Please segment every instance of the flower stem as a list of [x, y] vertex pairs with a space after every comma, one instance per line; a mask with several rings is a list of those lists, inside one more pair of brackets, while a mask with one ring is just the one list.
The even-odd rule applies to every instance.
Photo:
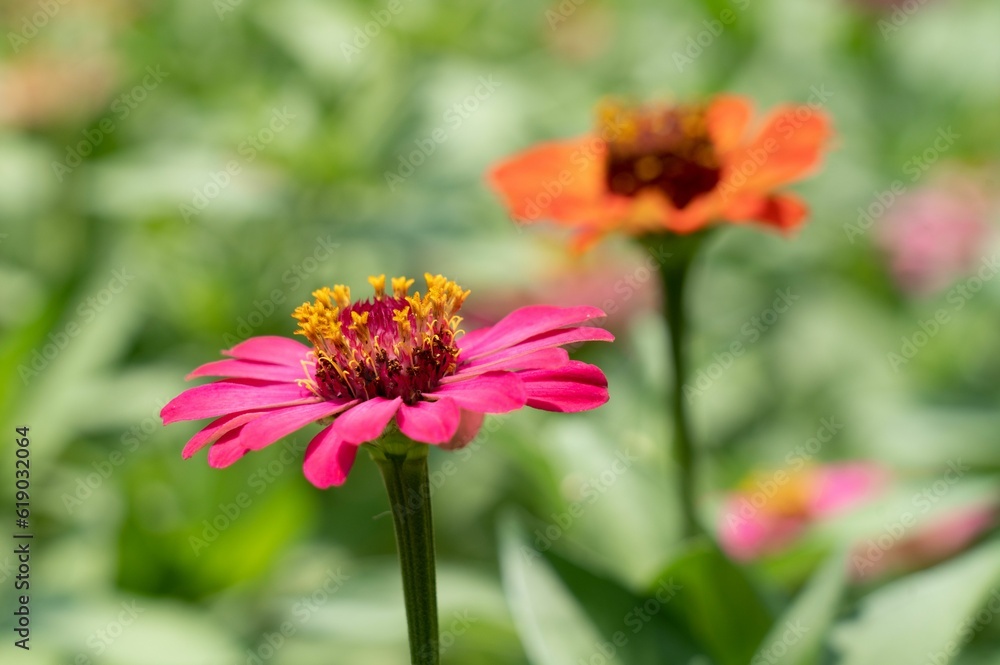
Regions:
[[[684, 395], [684, 385], [687, 378], [687, 346], [686, 285], [690, 269], [704, 236], [699, 234], [688, 236], [675, 236], [667, 247], [672, 250], [668, 259], [662, 263], [660, 271], [663, 289], [664, 306], [663, 311], [668, 329], [671, 361], [673, 374], [670, 398], [670, 407], [674, 423], [673, 456], [680, 470], [679, 486], [684, 536], [689, 537], [700, 535], [703, 531], [698, 519], [696, 505], [698, 461], [692, 438], [689, 417]], [[645, 243], [647, 247], [655, 240], [648, 238]]]
[[435, 571], [435, 555], [427, 458], [429, 446], [398, 439], [379, 442], [369, 450], [382, 475], [389, 497], [401, 567], [411, 660], [411, 665], [436, 665], [440, 663]]
[[695, 505], [697, 462], [691, 438], [689, 419], [683, 393], [683, 388], [687, 374], [686, 340], [685, 285], [691, 261], [683, 261], [680, 265], [663, 267], [662, 274], [665, 301], [665, 311], [669, 333], [673, 375], [673, 384], [671, 388], [671, 406], [674, 422], [674, 458], [680, 468], [680, 498], [685, 537], [697, 536], [700, 532]]

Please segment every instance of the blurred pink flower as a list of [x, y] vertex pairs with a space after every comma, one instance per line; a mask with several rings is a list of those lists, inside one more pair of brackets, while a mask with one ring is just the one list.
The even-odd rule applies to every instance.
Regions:
[[923, 568], [945, 560], [966, 549], [988, 530], [997, 524], [1000, 510], [995, 502], [990, 501], [962, 506], [917, 527], [912, 534], [903, 537], [888, 548], [880, 547], [877, 542], [869, 539], [856, 546], [851, 556], [850, 574], [855, 581], [868, 581], [889, 574]]
[[925, 188], [905, 195], [889, 210], [880, 226], [879, 243], [888, 256], [891, 272], [900, 289], [909, 294], [921, 296], [933, 295], [945, 289], [957, 279], [972, 271], [981, 258], [983, 245], [990, 233], [987, 201], [977, 186], [970, 181], [957, 180]]
[[814, 522], [849, 510], [871, 498], [884, 488], [889, 474], [881, 467], [863, 461], [804, 468], [793, 472], [781, 470], [768, 474], [755, 474], [742, 484], [742, 490], [728, 496], [719, 525], [719, 539], [722, 547], [733, 559], [746, 561], [787, 548]]

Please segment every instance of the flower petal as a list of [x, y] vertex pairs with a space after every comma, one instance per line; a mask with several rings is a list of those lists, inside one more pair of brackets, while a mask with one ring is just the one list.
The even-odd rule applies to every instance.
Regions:
[[428, 398], [445, 397], [452, 399], [460, 408], [485, 413], [504, 413], [521, 408], [525, 405], [527, 397], [523, 383], [517, 375], [504, 371], [486, 373], [464, 381], [440, 385]]
[[600, 369], [592, 365], [579, 361], [571, 361], [567, 366], [554, 370], [534, 370], [517, 373], [524, 383], [527, 396], [527, 406], [548, 411], [575, 412], [597, 408], [608, 401], [607, 379]]
[[808, 106], [784, 106], [776, 109], [765, 121], [763, 128], [755, 139], [742, 149], [734, 151], [727, 159], [718, 189], [734, 188], [739, 191], [766, 192], [804, 177], [812, 169], [818, 165], [832, 132], [830, 121], [825, 114]]
[[260, 336], [250, 338], [221, 353], [238, 359], [284, 365], [298, 365], [313, 349], [291, 338], [276, 336]]
[[244, 456], [249, 450], [239, 442], [240, 430], [243, 428], [237, 428], [227, 432], [215, 443], [210, 447], [207, 458], [209, 465], [213, 468], [225, 468], [233, 464]]
[[354, 402], [340, 403], [324, 401], [319, 403], [295, 406], [269, 412], [251, 421], [242, 428], [239, 438], [240, 442], [249, 450], [258, 450], [305, 426], [349, 408]]
[[605, 143], [597, 136], [587, 135], [576, 139], [544, 143], [530, 148], [502, 162], [493, 169], [488, 177], [491, 186], [502, 198], [516, 220], [526, 224], [546, 219], [578, 224], [589, 219], [596, 221], [622, 207], [627, 202], [609, 199], [606, 195], [605, 172]]
[[532, 337], [505, 349], [492, 353], [482, 353], [462, 367], [472, 368], [484, 365], [491, 365], [497, 362], [514, 359], [542, 349], [560, 346], [564, 344], [578, 343], [588, 341], [614, 341], [614, 335], [605, 329], [591, 326], [582, 326], [577, 328], [551, 330]]
[[455, 433], [447, 443], [441, 444], [441, 448], [447, 450], [454, 450], [462, 448], [469, 444], [476, 436], [479, 432], [485, 418], [485, 414], [480, 412], [466, 410], [462, 409], [459, 425]]
[[312, 439], [305, 452], [303, 467], [304, 476], [315, 486], [321, 489], [341, 485], [345, 482], [357, 456], [358, 446], [344, 441], [338, 437], [335, 428], [331, 425], [323, 430]]
[[414, 441], [418, 441], [430, 444], [441, 444], [449, 441], [456, 433], [461, 417], [461, 412], [456, 402], [448, 397], [444, 397], [435, 401], [422, 401], [412, 406], [404, 404], [400, 406], [396, 419], [401, 432]]
[[707, 112], [707, 118], [708, 130], [717, 153], [724, 155], [738, 147], [749, 126], [752, 115], [752, 106], [747, 98], [734, 95], [721, 95], [712, 100]]
[[728, 219], [735, 221], [760, 221], [783, 230], [793, 230], [799, 226], [808, 214], [808, 208], [802, 200], [792, 194], [784, 194], [768, 196], [749, 194], [740, 197], [730, 202], [725, 209], [724, 216]]
[[534, 305], [520, 308], [510, 313], [489, 329], [488, 333], [483, 334], [468, 342], [464, 336], [456, 342], [463, 354], [463, 359], [467, 362], [485, 354], [505, 349], [537, 335], [568, 326], [576, 325], [592, 319], [604, 317], [605, 313], [598, 308], [589, 306], [561, 307], [541, 305]]
[[235, 380], [233, 381], [221, 381], [188, 389], [164, 406], [160, 414], [164, 424], [185, 420], [193, 420], [219, 416], [232, 413], [316, 402], [320, 399], [307, 390], [294, 383], [280, 384], [267, 384], [250, 380]]
[[477, 362], [466, 366], [461, 365], [455, 374], [442, 379], [442, 384], [453, 383], [466, 380], [471, 377], [498, 370], [554, 369], [562, 366], [569, 362], [569, 355], [567, 351], [559, 347], [544, 348], [525, 354], [516, 354], [506, 358], [494, 356], [487, 356], [482, 359], [482, 365]]
[[205, 364], [197, 368], [188, 375], [186, 379], [209, 376], [218, 377], [257, 379], [266, 381], [283, 382], [291, 382], [308, 377], [300, 362], [290, 365], [282, 365], [234, 359], [224, 359]]
[[266, 412], [265, 410], [230, 414], [217, 419], [194, 435], [185, 446], [182, 452], [182, 458], [188, 459], [204, 446], [215, 442], [231, 430], [242, 426]]
[[399, 408], [403, 400], [399, 397], [389, 400], [380, 397], [376, 397], [357, 404], [337, 417], [333, 425], [336, 430], [338, 437], [349, 443], [359, 445], [378, 438]]

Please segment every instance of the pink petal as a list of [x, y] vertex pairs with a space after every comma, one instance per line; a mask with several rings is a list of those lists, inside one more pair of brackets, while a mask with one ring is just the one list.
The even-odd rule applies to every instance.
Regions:
[[331, 486], [338, 486], [344, 483], [354, 463], [358, 449], [357, 445], [346, 443], [337, 436], [335, 428], [331, 425], [323, 430], [313, 438], [306, 450], [303, 468], [304, 475], [310, 483], [321, 489], [325, 489]]
[[517, 373], [524, 383], [527, 395], [527, 406], [548, 411], [575, 412], [597, 408], [608, 401], [607, 380], [602, 371], [595, 366], [579, 361], [571, 361], [567, 366], [553, 370], [533, 370]]
[[540, 334], [567, 326], [579, 324], [589, 320], [606, 316], [602, 310], [591, 306], [561, 307], [534, 305], [520, 308], [509, 314], [485, 332], [470, 339], [471, 335], [464, 336], [457, 341], [457, 345], [462, 349], [465, 360], [469, 361], [481, 355], [506, 348]]
[[289, 338], [277, 336], [258, 336], [249, 339], [222, 353], [238, 359], [284, 365], [297, 365], [314, 349], [301, 343]]
[[461, 417], [461, 412], [456, 402], [446, 397], [433, 402], [423, 401], [411, 406], [402, 403], [395, 419], [402, 433], [413, 440], [431, 444], [441, 444], [449, 441], [456, 433]]
[[816, 491], [810, 506], [812, 512], [817, 515], [826, 515], [835, 514], [870, 499], [884, 487], [888, 480], [886, 470], [874, 464], [862, 463], [846, 463], [835, 465], [828, 465], [816, 470]]
[[477, 435], [481, 427], [485, 417], [484, 413], [473, 411], [469, 411], [462, 409], [459, 425], [453, 437], [446, 444], [441, 444], [441, 448], [448, 450], [453, 450], [462, 448], [469, 444]]
[[305, 379], [308, 375], [300, 362], [293, 365], [280, 365], [232, 359], [225, 359], [205, 364], [197, 368], [188, 375], [186, 379], [209, 376], [254, 379], [281, 382], [293, 382], [299, 379]]
[[354, 444], [362, 444], [375, 439], [380, 436], [388, 423], [399, 408], [402, 401], [399, 397], [389, 400], [380, 397], [376, 397], [357, 404], [337, 417], [333, 425], [337, 432], [337, 436], [346, 442]]
[[779, 551], [790, 544], [804, 529], [806, 525], [805, 520], [778, 516], [753, 509], [745, 498], [738, 495], [727, 502], [719, 529], [719, 543], [723, 550], [733, 558], [740, 561], [748, 561], [770, 552]]
[[491, 353], [480, 354], [476, 359], [467, 361], [463, 366], [472, 368], [501, 361], [511, 360], [530, 353], [552, 347], [558, 347], [564, 344], [578, 343], [586, 341], [613, 341], [615, 335], [601, 328], [586, 326], [577, 328], [552, 330], [533, 337], [505, 349]]
[[201, 430], [190, 439], [182, 451], [182, 457], [187, 460], [205, 445], [213, 443], [234, 428], [240, 427], [267, 412], [257, 411], [232, 414], [219, 418]]
[[523, 383], [516, 375], [510, 372], [488, 372], [467, 380], [441, 385], [429, 398], [440, 396], [450, 398], [461, 408], [484, 413], [504, 413], [521, 408], [525, 405], [527, 397]]
[[491, 371], [502, 370], [553, 369], [563, 366], [569, 362], [569, 355], [567, 351], [559, 347], [541, 349], [520, 355], [515, 353], [508, 357], [504, 357], [500, 354], [485, 356], [481, 360], [467, 366], [460, 365], [457, 373], [442, 380], [443, 384], [456, 382]]
[[305, 389], [294, 383], [282, 384], [266, 384], [249, 380], [236, 380], [232, 381], [221, 381], [188, 389], [163, 407], [160, 414], [164, 424], [180, 421], [213, 417], [238, 412], [316, 402], [320, 399]]
[[227, 432], [214, 444], [210, 448], [208, 454], [208, 462], [211, 467], [216, 468], [224, 468], [231, 465], [243, 457], [249, 450], [243, 445], [239, 441], [240, 432], [242, 428], [237, 428]]
[[240, 442], [249, 450], [258, 450], [307, 425], [335, 414], [351, 406], [354, 402], [340, 403], [325, 401], [320, 403], [295, 406], [272, 411], [253, 420], [242, 428], [239, 438]]

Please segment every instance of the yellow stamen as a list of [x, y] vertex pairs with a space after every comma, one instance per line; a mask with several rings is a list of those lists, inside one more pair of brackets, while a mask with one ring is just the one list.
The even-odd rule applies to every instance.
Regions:
[[377, 300], [382, 298], [385, 294], [385, 287], [386, 279], [385, 274], [377, 276], [369, 276], [367, 281], [371, 284], [375, 291], [375, 299]]

